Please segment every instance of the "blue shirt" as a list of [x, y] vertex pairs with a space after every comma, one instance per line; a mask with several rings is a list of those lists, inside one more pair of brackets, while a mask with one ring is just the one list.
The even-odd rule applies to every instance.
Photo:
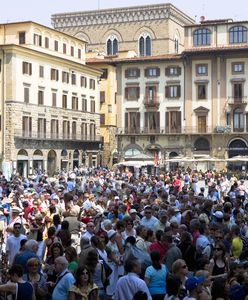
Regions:
[[151, 217], [150, 219], [149, 219], [144, 216], [141, 220], [140, 223], [140, 224], [146, 227], [146, 229], [151, 229], [152, 231], [154, 226], [158, 221], [158, 219], [156, 217], [152, 216]]
[[145, 274], [145, 278], [149, 278], [149, 282], [148, 287], [151, 294], [152, 295], [162, 294], [166, 294], [166, 282], [167, 270], [166, 266], [162, 264], [161, 267], [161, 269], [157, 270], [152, 266], [147, 267]]
[[17, 255], [13, 263], [14, 264], [18, 264], [22, 266], [23, 267], [23, 271], [25, 275], [27, 272], [27, 261], [31, 258], [37, 258], [39, 260], [38, 256], [33, 252], [29, 250], [24, 250], [23, 252]]
[[[58, 282], [53, 291], [52, 296], [52, 300], [67, 300], [68, 298], [68, 292], [70, 288], [71, 288], [75, 281], [75, 280], [72, 274], [66, 269], [59, 275], [59, 277], [61, 276], [62, 277]], [[64, 272], [65, 273], [68, 272], [67, 274], [63, 276]]]

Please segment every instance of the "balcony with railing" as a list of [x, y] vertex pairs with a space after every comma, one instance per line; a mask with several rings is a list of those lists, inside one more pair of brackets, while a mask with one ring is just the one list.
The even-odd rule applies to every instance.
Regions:
[[248, 97], [246, 96], [241, 97], [237, 97], [229, 96], [227, 99], [227, 103], [230, 105], [247, 105]]
[[18, 139], [42, 140], [65, 141], [85, 141], [94, 142], [101, 141], [102, 137], [99, 135], [87, 135], [79, 133], [50, 133], [46, 132], [28, 131], [18, 130], [14, 132], [14, 137]]
[[148, 135], [152, 134], [161, 135], [170, 135], [191, 134], [202, 134], [223, 133], [228, 132], [229, 134], [231, 130], [229, 127], [227, 131], [220, 130], [218, 131], [216, 126], [214, 127], [210, 126], [194, 127], [195, 126], [174, 127], [170, 126], [172, 127], [158, 127], [154, 128], [144, 127], [140, 127], [118, 128], [117, 131], [117, 135]]
[[154, 108], [158, 109], [160, 104], [159, 97], [153, 97], [147, 96], [145, 97], [144, 98], [144, 106], [147, 108], [145, 109], [150, 108]]

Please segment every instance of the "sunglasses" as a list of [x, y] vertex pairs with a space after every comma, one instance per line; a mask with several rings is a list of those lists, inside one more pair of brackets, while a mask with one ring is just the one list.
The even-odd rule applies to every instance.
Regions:
[[219, 248], [214, 248], [214, 250], [215, 250], [219, 251], [223, 249]]
[[220, 240], [223, 238], [221, 237], [215, 237], [215, 239]]
[[182, 268], [185, 269], [187, 268], [187, 265], [183, 265]]
[[82, 275], [88, 275], [90, 274], [86, 271], [84, 271], [83, 270]]
[[128, 221], [127, 225], [133, 225], [133, 223], [129, 222]]

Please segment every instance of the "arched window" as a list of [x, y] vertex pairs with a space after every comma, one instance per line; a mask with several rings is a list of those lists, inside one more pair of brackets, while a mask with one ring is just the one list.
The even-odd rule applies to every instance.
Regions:
[[244, 115], [242, 109], [238, 108], [234, 110], [233, 115], [233, 129], [235, 132], [239, 132], [244, 130]]
[[107, 55], [116, 55], [118, 52], [118, 41], [116, 37], [114, 36], [110, 36], [107, 41]]
[[237, 43], [246, 43], [247, 41], [247, 28], [243, 26], [233, 26], [229, 31], [229, 40], [230, 44]]
[[197, 151], [208, 151], [210, 150], [210, 146], [209, 141], [205, 138], [199, 138], [195, 141], [194, 146], [194, 150]]
[[151, 39], [149, 35], [145, 33], [139, 38], [139, 55], [142, 56], [150, 56], [151, 54]]
[[211, 43], [211, 33], [209, 29], [203, 28], [201, 29], [199, 29], [194, 32], [194, 46], [199, 46], [210, 45]]

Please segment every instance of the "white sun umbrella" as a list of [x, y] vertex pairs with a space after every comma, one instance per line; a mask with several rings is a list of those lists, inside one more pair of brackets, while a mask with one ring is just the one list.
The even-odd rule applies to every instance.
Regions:
[[226, 159], [226, 161], [233, 162], [237, 161], [238, 162], [242, 162], [243, 161], [247, 162], [248, 160], [248, 156], [243, 156], [237, 155], [239, 156], [235, 156], [231, 158]]

